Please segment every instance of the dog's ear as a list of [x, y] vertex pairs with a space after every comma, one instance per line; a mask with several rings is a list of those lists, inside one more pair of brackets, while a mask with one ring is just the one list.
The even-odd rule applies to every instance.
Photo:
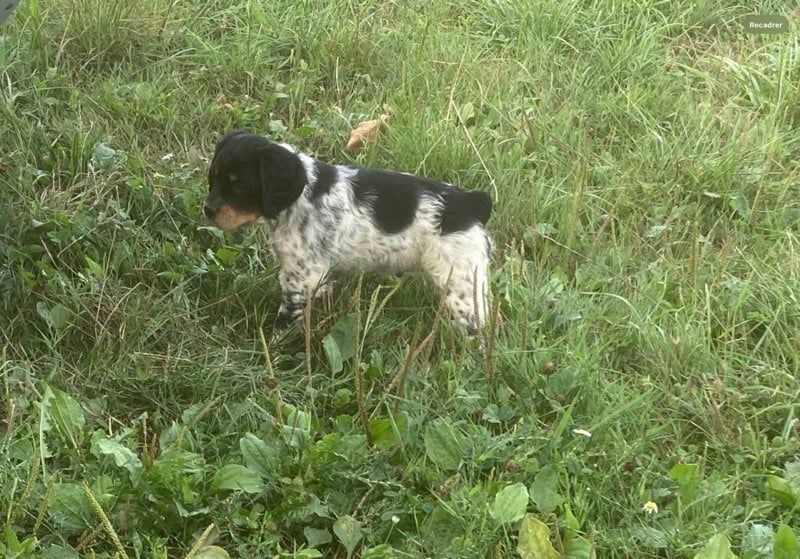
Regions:
[[260, 151], [259, 160], [259, 175], [262, 191], [262, 215], [268, 219], [275, 219], [278, 214], [293, 204], [302, 193], [306, 183], [306, 177], [305, 170], [298, 156], [285, 148], [276, 144], [271, 144]]

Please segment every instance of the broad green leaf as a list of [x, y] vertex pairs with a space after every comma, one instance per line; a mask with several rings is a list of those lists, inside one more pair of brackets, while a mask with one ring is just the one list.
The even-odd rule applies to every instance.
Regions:
[[96, 170], [107, 169], [112, 165], [117, 155], [117, 151], [99, 141], [94, 147], [90, 163], [91, 169]]
[[464, 438], [446, 419], [438, 418], [427, 424], [424, 435], [424, 441], [427, 457], [438, 466], [446, 470], [454, 470], [459, 467], [464, 455]]
[[234, 264], [240, 253], [240, 251], [238, 250], [226, 247], [220, 247], [215, 251], [215, 255], [218, 260], [225, 266], [231, 266]]
[[526, 511], [528, 500], [528, 492], [525, 486], [521, 483], [516, 483], [505, 487], [496, 494], [494, 502], [489, 512], [494, 519], [501, 523], [509, 523], [517, 521], [523, 517]]
[[230, 555], [223, 548], [216, 546], [207, 546], [200, 549], [197, 553], [193, 555], [193, 559], [229, 559]]
[[10, 525], [6, 525], [3, 535], [4, 537], [4, 542], [0, 542], [0, 551], [3, 551], [7, 553], [13, 553], [15, 554], [19, 551], [20, 543], [15, 533], [12, 529]]
[[293, 553], [292, 556], [295, 559], [316, 559], [324, 556], [319, 550], [313, 549], [305, 549], [299, 550]]
[[667, 225], [660, 224], [651, 226], [645, 234], [645, 238], [654, 238], [660, 236], [664, 231], [668, 229]]
[[339, 352], [342, 364], [354, 356], [356, 352], [355, 339], [355, 315], [349, 314], [337, 321], [323, 340], [323, 344], [325, 344], [325, 339], [331, 339], [335, 344]]
[[541, 222], [536, 225], [536, 231], [538, 235], [545, 236], [550, 236], [550, 237], [558, 235], [558, 230], [551, 223]]
[[701, 479], [699, 468], [697, 464], [688, 464], [678, 463], [669, 470], [669, 478], [678, 485], [683, 507], [688, 505], [695, 500]]
[[596, 553], [593, 544], [583, 537], [576, 534], [572, 534], [564, 539], [564, 559], [596, 559]]
[[369, 428], [372, 440], [378, 448], [386, 450], [393, 448], [399, 445], [403, 442], [402, 436], [406, 431], [408, 423], [407, 415], [403, 412], [397, 414], [392, 418], [376, 418], [369, 421]]
[[747, 218], [750, 213], [750, 207], [747, 198], [741, 193], [732, 193], [729, 198], [729, 203], [732, 208], [738, 213], [740, 218]]
[[4, 532], [4, 542], [0, 542], [0, 552], [4, 552], [5, 557], [15, 558], [19, 556], [29, 556], [36, 546], [36, 540], [30, 538], [21, 543], [10, 525], [6, 525]]
[[141, 479], [142, 470], [143, 466], [141, 461], [135, 453], [118, 441], [113, 439], [101, 439], [95, 442], [96, 453], [111, 456], [118, 467], [124, 467], [129, 473], [129, 477], [135, 488]]
[[465, 126], [471, 126], [475, 124], [476, 116], [476, 110], [472, 102], [468, 102], [463, 105], [460, 112], [461, 120]]
[[330, 514], [330, 509], [328, 505], [322, 503], [316, 495], [311, 495], [307, 500], [306, 504], [300, 510], [304, 513], [308, 513], [313, 514], [319, 517], [331, 519], [335, 517]]
[[148, 482], [166, 489], [172, 492], [176, 499], [180, 499], [183, 504], [196, 502], [206, 472], [204, 456], [172, 446], [157, 456], [148, 472]]
[[322, 343], [323, 349], [325, 353], [332, 373], [339, 373], [343, 368], [343, 361], [339, 347], [333, 336], [327, 335], [323, 338]]
[[352, 390], [345, 388], [339, 388], [334, 394], [332, 402], [333, 406], [339, 408], [349, 404], [354, 401], [354, 398]]
[[377, 418], [369, 420], [369, 429], [372, 440], [380, 449], [388, 449], [400, 443], [400, 439], [396, 434], [393, 428], [391, 420], [387, 418]]
[[731, 551], [729, 540], [722, 534], [716, 534], [703, 549], [694, 556], [694, 559], [738, 559], [736, 555]]
[[309, 432], [311, 428], [311, 414], [291, 405], [284, 405], [285, 411], [285, 426], [293, 428], [300, 429], [304, 431]]
[[58, 304], [49, 309], [49, 321], [51, 326], [56, 330], [62, 330], [68, 323], [69, 319], [73, 316], [73, 312], [65, 306]]
[[49, 419], [64, 439], [77, 449], [79, 446], [85, 424], [85, 419], [80, 405], [69, 395], [57, 389], [46, 386], [44, 395], [44, 399], [47, 403]]
[[252, 433], [246, 433], [240, 440], [240, 448], [242, 452], [244, 462], [246, 467], [256, 472], [264, 478], [272, 480], [279, 477], [279, 452], [276, 447], [267, 443]]
[[296, 448], [306, 446], [310, 441], [311, 418], [310, 414], [291, 405], [287, 404], [284, 407], [286, 411], [285, 414], [285, 424], [282, 428], [282, 432], [289, 445]]
[[271, 132], [276, 135], [280, 136], [286, 133], [288, 129], [284, 123], [279, 119], [271, 119], [268, 123], [268, 127]]
[[800, 555], [800, 544], [794, 532], [788, 525], [781, 524], [776, 531], [773, 545], [774, 559], [797, 559]]
[[636, 526], [631, 529], [632, 536], [646, 548], [655, 549], [664, 549], [668, 547], [668, 543], [666, 535], [660, 530], [651, 526]]
[[749, 531], [743, 536], [742, 543], [743, 559], [773, 559], [773, 543], [774, 535], [771, 526], [756, 523], [751, 525]]
[[184, 450], [176, 447], [170, 447], [156, 457], [153, 463], [153, 469], [155, 473], [162, 474], [166, 477], [171, 478], [187, 475], [198, 476], [202, 476], [205, 471], [205, 460], [202, 455]]
[[201, 402], [197, 402], [185, 408], [181, 414], [181, 423], [185, 426], [189, 426], [195, 424], [195, 419], [201, 412], [204, 408], [205, 404]]
[[793, 488], [789, 482], [783, 478], [769, 474], [766, 478], [766, 493], [787, 508], [791, 509], [797, 504], [800, 499], [799, 492]]
[[502, 422], [500, 415], [500, 411], [498, 405], [493, 403], [489, 403], [486, 407], [483, 412], [482, 419], [490, 423], [498, 424]]
[[550, 529], [533, 515], [529, 513], [524, 515], [520, 526], [517, 547], [517, 551], [523, 559], [561, 559], [558, 553], [553, 547], [549, 540]]
[[579, 526], [578, 521], [572, 512], [569, 506], [565, 506], [564, 519], [565, 530], [564, 531], [564, 559], [595, 559], [596, 555], [593, 544], [579, 534]]
[[211, 483], [211, 488], [213, 491], [228, 490], [239, 490], [248, 493], [260, 493], [265, 487], [258, 473], [244, 466], [236, 464], [229, 464], [217, 471]]
[[105, 275], [102, 266], [98, 263], [92, 259], [85, 255], [84, 259], [86, 263], [89, 274], [93, 276], [98, 279], [102, 279]]
[[176, 421], [172, 421], [171, 425], [160, 433], [159, 438], [159, 447], [161, 451], [163, 451], [171, 447], [181, 440], [182, 429]]
[[565, 505], [564, 510], [564, 522], [566, 531], [569, 532], [576, 533], [579, 529], [579, 524], [577, 519], [572, 512], [569, 505]]
[[303, 529], [303, 532], [305, 537], [310, 548], [314, 548], [323, 545], [328, 544], [332, 542], [332, 537], [330, 533], [327, 529], [319, 529], [308, 526]]
[[84, 530], [95, 526], [96, 522], [87, 500], [80, 486], [72, 483], [57, 483], [54, 488], [48, 504], [48, 512], [60, 529], [60, 533], [64, 535], [72, 535]]
[[353, 552], [363, 536], [363, 534], [360, 523], [350, 515], [345, 515], [338, 518], [333, 527], [334, 532], [339, 540], [344, 546], [347, 551], [348, 557], [351, 557]]
[[559, 482], [557, 474], [551, 465], [547, 465], [540, 470], [535, 477], [530, 489], [531, 498], [539, 511], [543, 513], [548, 513], [553, 511], [563, 502], [563, 498], [559, 493]]

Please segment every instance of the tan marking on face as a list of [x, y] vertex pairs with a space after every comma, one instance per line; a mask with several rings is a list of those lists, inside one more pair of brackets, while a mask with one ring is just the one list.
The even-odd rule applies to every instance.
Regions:
[[230, 172], [232, 173], [229, 173], [229, 181], [232, 182], [237, 182], [239, 179], [238, 175], [234, 173]]
[[232, 231], [253, 224], [261, 215], [256, 212], [243, 212], [235, 209], [228, 205], [223, 205], [215, 215], [212, 220], [215, 226], [223, 230]]

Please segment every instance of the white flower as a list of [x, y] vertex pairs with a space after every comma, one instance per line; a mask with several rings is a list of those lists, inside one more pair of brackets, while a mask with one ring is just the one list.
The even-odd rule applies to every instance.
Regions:
[[578, 428], [572, 430], [573, 434], [582, 436], [587, 438], [591, 438], [592, 437], [592, 433], [587, 430]]
[[396, 524], [400, 522], [400, 518], [396, 515], [391, 516], [391, 520], [392, 524]]
[[164, 161], [170, 161], [175, 157], [174, 153], [168, 153], [161, 158], [163, 162]]
[[658, 513], [658, 507], [656, 503], [652, 501], [647, 501], [644, 505], [642, 509], [646, 514], [651, 515], [657, 513]]

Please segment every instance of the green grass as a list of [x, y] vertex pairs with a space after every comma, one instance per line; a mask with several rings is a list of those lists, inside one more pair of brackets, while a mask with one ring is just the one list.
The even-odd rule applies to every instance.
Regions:
[[[27, 0], [0, 30], [0, 524], [0, 548], [7, 557], [182, 557], [211, 542], [238, 557], [352, 557], [518, 557], [534, 531], [547, 527], [556, 553], [572, 558], [694, 557], [712, 540], [741, 558], [791, 557], [800, 526], [800, 42], [798, 11], [781, 2], [763, 3], [761, 13], [785, 14], [794, 24], [789, 33], [747, 35], [738, 21], [753, 9], [728, 2], [575, 0], [387, 2], [76, 0], [61, 3]], [[372, 275], [346, 280], [329, 305], [313, 309], [310, 337], [295, 333], [263, 348], [280, 301], [277, 279], [260, 230], [225, 236], [201, 220], [206, 161], [217, 139], [232, 127], [248, 127], [332, 161], [416, 172], [492, 193], [496, 210], [489, 224], [496, 241], [492, 287], [499, 313], [486, 358], [436, 318], [437, 297], [422, 277], [393, 281]], [[394, 118], [380, 140], [355, 155], [343, 150], [350, 128], [389, 110]], [[221, 549], [208, 548], [196, 557], [224, 557]], [[641, 509], [651, 499], [660, 511], [648, 516]], [[522, 557], [547, 557], [542, 547]]]

